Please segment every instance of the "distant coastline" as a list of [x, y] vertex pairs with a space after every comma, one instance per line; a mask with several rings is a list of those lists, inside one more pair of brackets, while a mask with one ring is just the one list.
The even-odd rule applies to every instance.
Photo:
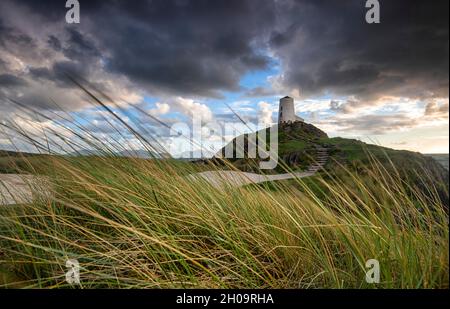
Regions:
[[424, 155], [432, 157], [434, 159], [442, 165], [448, 170], [449, 170], [449, 154], [447, 153], [443, 153], [439, 154], [424, 154]]

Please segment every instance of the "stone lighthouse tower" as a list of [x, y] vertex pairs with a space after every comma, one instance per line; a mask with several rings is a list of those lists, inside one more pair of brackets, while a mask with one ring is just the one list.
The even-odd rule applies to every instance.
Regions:
[[286, 123], [298, 121], [304, 121], [304, 119], [295, 115], [295, 112], [294, 99], [288, 96], [284, 96], [286, 97], [281, 98], [279, 102], [279, 116], [278, 121], [281, 125], [281, 123]]

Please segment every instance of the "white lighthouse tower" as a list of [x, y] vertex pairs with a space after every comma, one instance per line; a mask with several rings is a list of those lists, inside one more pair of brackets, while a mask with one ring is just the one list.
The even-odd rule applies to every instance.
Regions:
[[281, 98], [279, 102], [279, 116], [278, 121], [280, 124], [283, 123], [288, 123], [298, 121], [304, 121], [304, 119], [295, 115], [295, 112], [294, 99], [288, 96], [284, 96], [286, 97]]

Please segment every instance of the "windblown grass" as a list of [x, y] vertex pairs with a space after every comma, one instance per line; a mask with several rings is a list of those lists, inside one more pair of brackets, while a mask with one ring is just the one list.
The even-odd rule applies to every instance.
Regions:
[[[432, 186], [425, 192], [404, 181], [395, 173], [390, 173], [374, 159], [363, 176], [342, 168], [343, 177], [319, 176], [311, 180], [296, 179], [294, 183], [281, 182], [263, 185], [219, 190], [202, 181], [184, 176], [197, 170], [196, 166], [163, 159], [146, 160], [111, 156], [105, 150], [105, 156], [86, 157], [50, 156], [42, 168], [49, 184], [50, 195], [36, 195], [34, 202], [26, 206], [3, 207], [0, 213], [0, 262], [17, 276], [22, 286], [54, 288], [65, 287], [66, 259], [77, 259], [81, 267], [81, 288], [387, 288], [449, 288], [448, 213]], [[381, 268], [381, 283], [368, 285], [365, 280], [365, 261], [377, 258]]]

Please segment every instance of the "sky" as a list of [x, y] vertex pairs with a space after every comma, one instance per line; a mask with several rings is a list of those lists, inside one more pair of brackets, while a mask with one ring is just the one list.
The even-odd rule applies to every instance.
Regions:
[[[294, 98], [298, 115], [333, 136], [354, 138], [396, 149], [404, 149], [426, 153], [449, 153], [449, 1], [380, 0], [380, 23], [367, 23], [365, 17], [367, 10], [364, 0], [333, 1], [319, 0], [238, 0], [110, 1], [80, 0], [80, 23], [67, 23], [65, 0], [40, 1], [2, 0], [0, 4], [0, 125], [0, 148], [22, 147], [20, 135], [7, 129], [12, 125], [41, 138], [51, 133], [74, 138], [77, 129], [74, 120], [101, 138], [135, 149], [142, 147], [134, 136], [119, 133], [110, 125], [119, 121], [106, 115], [68, 76], [72, 77], [102, 94], [102, 101], [143, 135], [156, 139], [174, 155], [184, 153], [183, 143], [177, 144], [184, 123], [190, 124], [193, 118], [200, 117], [206, 128], [204, 140], [213, 153], [234, 136], [247, 130], [238, 118], [248, 122], [272, 123], [277, 121], [278, 100], [287, 94]], [[218, 134], [207, 125], [227, 122], [234, 123], [235, 131]]]

